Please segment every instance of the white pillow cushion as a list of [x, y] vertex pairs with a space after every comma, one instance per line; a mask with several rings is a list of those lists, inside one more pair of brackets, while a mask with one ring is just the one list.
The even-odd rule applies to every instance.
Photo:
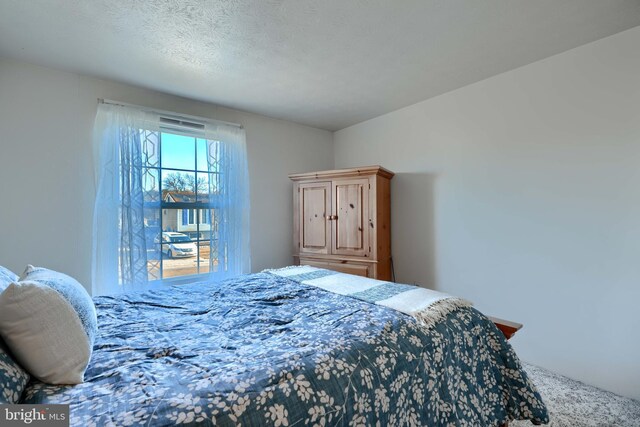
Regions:
[[77, 384], [83, 382], [83, 376], [91, 356], [94, 338], [97, 331], [97, 319], [94, 305], [86, 290], [74, 279], [61, 273], [46, 269], [28, 266], [18, 282], [11, 283], [0, 295], [0, 334], [18, 362], [33, 376], [43, 382], [51, 384]]

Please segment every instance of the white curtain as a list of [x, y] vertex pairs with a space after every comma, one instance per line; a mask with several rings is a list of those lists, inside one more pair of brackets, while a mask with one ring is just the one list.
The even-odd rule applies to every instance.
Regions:
[[[160, 132], [177, 133], [181, 131], [162, 127], [161, 115], [123, 106], [100, 104], [95, 123], [94, 134], [97, 192], [94, 213], [92, 283], [93, 296], [150, 289], [148, 267], [156, 262], [148, 259], [147, 254], [158, 246], [149, 230], [145, 229], [145, 211], [164, 208], [162, 197], [150, 198], [143, 187], [144, 171], [150, 157], [157, 156], [156, 147], [149, 148], [148, 139], [141, 141], [151, 135], [158, 139]], [[249, 189], [245, 132], [237, 126], [204, 124], [204, 133], [197, 136], [206, 138], [209, 181], [208, 206], [213, 214], [209, 273], [199, 276], [197, 280], [205, 279], [218, 280], [250, 272], [249, 223]], [[164, 284], [172, 280], [154, 280], [152, 284]]]
[[92, 295], [103, 295], [144, 288], [147, 284], [147, 245], [144, 226], [142, 175], [142, 150], [139, 130], [157, 128], [158, 119], [147, 113], [122, 106], [100, 104], [98, 110], [94, 126], [95, 168], [97, 180], [97, 191], [94, 211], [93, 234]]
[[210, 175], [210, 179], [216, 182], [210, 182], [210, 188], [214, 188], [209, 201], [210, 207], [215, 211], [217, 229], [212, 240], [210, 253], [212, 258], [217, 255], [217, 264], [212, 267], [213, 276], [217, 279], [222, 279], [250, 272], [251, 265], [249, 232], [250, 220], [249, 184], [245, 132], [242, 128], [226, 125], [206, 125], [205, 130], [205, 136], [207, 140], [207, 160], [209, 172], [219, 172]]

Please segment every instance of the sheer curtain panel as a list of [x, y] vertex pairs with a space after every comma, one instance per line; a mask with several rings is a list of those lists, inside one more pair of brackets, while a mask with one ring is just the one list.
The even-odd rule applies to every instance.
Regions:
[[112, 294], [130, 290], [145, 288], [148, 282], [147, 267], [147, 245], [144, 226], [142, 175], [142, 162], [141, 129], [157, 128], [159, 121], [148, 113], [127, 107], [107, 104], [99, 104], [94, 127], [95, 167], [97, 179], [97, 191], [94, 211], [93, 236], [92, 295]]
[[[180, 116], [173, 114], [168, 118], [162, 113], [125, 106], [102, 103], [98, 108], [94, 129], [95, 161], [97, 188], [93, 227], [92, 295], [101, 295], [149, 289], [154, 285], [203, 280], [219, 280], [250, 272], [249, 225], [249, 188], [245, 131], [237, 126], [207, 122], [191, 123], [186, 128]], [[198, 165], [197, 154], [193, 154], [193, 171], [174, 168], [171, 164], [184, 160], [186, 154], [203, 143], [206, 147], [206, 165], [203, 171]], [[205, 191], [199, 179], [193, 179], [194, 187], [182, 188], [179, 192], [167, 186], [167, 177], [177, 173], [189, 178], [207, 175]], [[186, 273], [180, 271], [191, 264], [196, 265], [195, 269]], [[186, 141], [183, 149], [175, 141]], [[176, 117], [180, 118], [180, 126], [174, 126]], [[177, 244], [170, 239], [182, 239]], [[163, 150], [163, 140], [168, 144]], [[177, 194], [182, 200], [175, 201]]]
[[211, 179], [217, 181], [210, 185], [215, 189], [209, 202], [216, 215], [217, 231], [217, 239], [211, 239], [211, 253], [218, 254], [218, 265], [214, 267], [214, 275], [221, 279], [249, 273], [251, 268], [250, 249], [250, 214], [249, 183], [245, 132], [242, 128], [225, 125], [206, 125], [205, 132], [207, 143], [207, 163], [210, 172], [219, 172], [210, 175]]

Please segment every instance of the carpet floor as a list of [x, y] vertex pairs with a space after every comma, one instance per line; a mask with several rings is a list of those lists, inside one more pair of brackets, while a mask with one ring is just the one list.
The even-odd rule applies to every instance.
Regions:
[[[549, 411], [550, 419], [549, 427], [640, 427], [640, 402], [632, 399], [620, 396], [548, 371], [534, 365], [523, 363], [525, 369], [538, 389]], [[514, 421], [509, 423], [509, 427], [529, 427], [533, 425], [528, 421]]]

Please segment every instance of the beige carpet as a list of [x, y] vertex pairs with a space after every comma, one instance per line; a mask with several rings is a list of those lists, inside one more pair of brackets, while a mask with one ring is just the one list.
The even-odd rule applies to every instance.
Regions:
[[[531, 379], [536, 385], [549, 410], [550, 420], [548, 426], [559, 427], [640, 427], [640, 402], [614, 394], [556, 374], [530, 364], [523, 363], [524, 367]], [[533, 426], [529, 421], [514, 421], [508, 424], [512, 427], [520, 427]]]

